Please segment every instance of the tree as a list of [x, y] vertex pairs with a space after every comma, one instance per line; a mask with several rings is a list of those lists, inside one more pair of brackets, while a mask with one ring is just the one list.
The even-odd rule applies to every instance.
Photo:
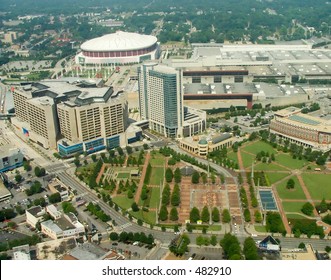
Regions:
[[37, 165], [34, 169], [35, 176], [40, 177], [41, 171], [40, 172], [40, 167], [38, 166]]
[[168, 205], [170, 201], [170, 186], [167, 184], [166, 184], [163, 190], [162, 195], [162, 204], [164, 205]]
[[133, 197], [133, 192], [129, 189], [127, 193], [127, 195], [128, 199], [132, 199], [134, 196]]
[[196, 223], [199, 219], [200, 221], [200, 214], [199, 210], [195, 207], [193, 207], [190, 213], [190, 221], [194, 223]]
[[216, 235], [212, 235], [210, 239], [210, 244], [214, 246], [218, 245], [217, 244], [217, 236]]
[[20, 174], [16, 174], [18, 175], [15, 175], [15, 180], [18, 184], [19, 183], [23, 180], [23, 178]]
[[259, 260], [260, 258], [258, 254], [257, 247], [254, 240], [250, 237], [249, 237], [245, 239], [244, 243], [243, 252], [246, 260]]
[[200, 246], [204, 245], [204, 237], [200, 235], [196, 237], [196, 245]]
[[192, 175], [192, 180], [191, 180], [193, 184], [198, 184], [199, 182], [200, 176], [199, 172], [195, 171], [194, 171]]
[[128, 154], [132, 154], [133, 150], [131, 146], [126, 146], [126, 150]]
[[76, 215], [78, 214], [76, 209], [75, 208], [72, 204], [73, 203], [69, 202], [66, 201], [62, 203], [62, 208], [64, 213], [66, 214], [70, 213], [74, 213]]
[[212, 221], [216, 223], [220, 221], [220, 213], [218, 208], [216, 207], [215, 206], [212, 210]]
[[310, 216], [312, 215], [314, 210], [314, 206], [310, 203], [308, 202], [304, 204], [301, 209], [302, 212], [307, 215]]
[[50, 200], [48, 201], [52, 204], [56, 203], [61, 202], [61, 197], [60, 193], [56, 192], [58, 193], [51, 194], [48, 199]]
[[228, 259], [240, 259], [241, 251], [240, 245], [239, 241], [237, 237], [229, 233], [227, 233], [223, 236], [225, 237], [220, 241], [220, 245], [221, 245], [227, 258]]
[[260, 211], [258, 210], [256, 210], [254, 216], [255, 222], [257, 223], [261, 223], [262, 221], [262, 216]]
[[316, 211], [317, 209], [318, 213], [325, 213], [328, 209], [328, 205], [325, 200], [325, 199], [324, 197], [320, 204], [316, 206]]
[[117, 151], [120, 156], [124, 155], [124, 152], [122, 148], [121, 147], [117, 147]]
[[175, 183], [180, 183], [181, 181], [181, 173], [179, 168], [178, 167], [175, 169], [174, 176]]
[[244, 211], [244, 216], [245, 222], [250, 222], [251, 221], [251, 217], [249, 209], [246, 208]]
[[223, 209], [222, 214], [222, 222], [225, 223], [229, 223], [231, 221], [231, 217], [230, 213], [228, 209]]
[[111, 232], [109, 238], [110, 236], [110, 240], [115, 241], [119, 239], [119, 237], [118, 233], [114, 232]]
[[302, 241], [298, 246], [298, 248], [303, 249], [307, 248], [306, 247], [304, 243]]
[[148, 144], [144, 143], [143, 146], [144, 150], [147, 150], [149, 148]]
[[170, 212], [170, 220], [173, 221], [177, 221], [178, 219], [178, 212], [176, 208], [177, 207], [173, 207]]
[[75, 158], [73, 162], [74, 162], [75, 166], [78, 167], [80, 166], [80, 162], [79, 158]]
[[168, 167], [165, 172], [165, 178], [167, 183], [173, 182], [172, 181], [173, 177], [173, 173], [171, 168]]
[[287, 181], [286, 188], [289, 189], [293, 189], [295, 186], [295, 181], [291, 178]]
[[159, 219], [162, 221], [164, 221], [168, 219], [168, 211], [166, 206], [164, 205], [162, 205], [160, 209], [159, 215]]
[[30, 171], [31, 170], [31, 166], [29, 161], [25, 160], [27, 161], [23, 161], [23, 166], [25, 171]]
[[133, 212], [138, 212], [139, 211], [139, 207], [136, 202], [133, 202], [131, 206]]
[[175, 184], [171, 197], [171, 205], [174, 206], [179, 206], [180, 202], [180, 189], [178, 184]]
[[210, 221], [210, 214], [209, 210], [207, 206], [204, 206], [201, 213], [201, 218], [202, 222], [207, 223]]

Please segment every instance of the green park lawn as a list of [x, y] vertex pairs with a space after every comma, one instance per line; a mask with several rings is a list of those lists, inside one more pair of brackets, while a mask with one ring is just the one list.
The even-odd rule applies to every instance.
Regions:
[[152, 185], [160, 185], [160, 183], [162, 183], [164, 179], [164, 168], [162, 167], [154, 167], [153, 166], [152, 171], [149, 184]]
[[161, 154], [157, 152], [152, 152], [150, 156], [150, 164], [153, 166], [164, 166], [166, 161], [166, 158]]
[[313, 200], [322, 200], [323, 198], [327, 199], [331, 199], [331, 174], [315, 174], [305, 173], [301, 175], [307, 188]]
[[303, 159], [301, 160], [297, 159], [293, 159], [289, 154], [285, 154], [284, 153], [276, 155], [276, 162], [292, 170], [295, 169], [300, 169], [306, 165], [307, 163], [307, 161]]
[[255, 225], [254, 227], [257, 232], [259, 232], [263, 233], [267, 232], [266, 229], [266, 227], [265, 226]]
[[243, 164], [245, 168], [250, 167], [255, 160], [255, 156], [242, 151], [241, 149], [240, 153], [241, 151], [241, 155], [243, 162]]
[[227, 153], [227, 157], [231, 160], [238, 163], [237, 153], [232, 152], [228, 152], [230, 153]]
[[156, 222], [156, 212], [154, 211], [145, 212], [145, 211], [140, 210], [137, 212], [129, 211], [130, 214], [137, 219], [140, 219], [147, 223], [151, 224], [155, 224]]
[[112, 198], [112, 201], [117, 204], [120, 208], [125, 209], [125, 210], [131, 208], [131, 206], [134, 201], [134, 199], [130, 199], [125, 195], [123, 196], [116, 196]]
[[151, 193], [150, 204], [150, 208], [154, 208], [158, 207], [160, 202], [159, 203], [160, 199], [160, 188], [158, 187], [155, 187], [151, 188]]
[[265, 175], [268, 179], [268, 181], [270, 184], [271, 185], [281, 180], [286, 177], [291, 173], [287, 172], [281, 173], [277, 173], [267, 172], [269, 173], [265, 173]]
[[281, 199], [306, 199], [306, 197], [296, 176], [295, 176], [290, 177], [294, 180], [295, 184], [295, 185], [294, 189], [287, 189], [286, 186], [288, 180], [283, 181], [282, 183], [278, 184], [276, 188], [278, 194]]
[[258, 163], [258, 164], [254, 166], [254, 170], [265, 171], [284, 171], [288, 170], [276, 164], [270, 163], [265, 163], [262, 162]]
[[293, 220], [293, 219], [297, 220], [300, 219], [298, 220], [304, 219], [308, 219], [306, 218], [308, 217], [303, 214], [297, 214], [289, 213], [291, 214], [286, 214], [287, 219], [289, 219]]
[[276, 154], [277, 152], [271, 145], [265, 142], [261, 141], [258, 141], [246, 146], [241, 149], [247, 152], [252, 153], [256, 155], [258, 153], [262, 151], [267, 152], [269, 152], [269, 154], [273, 153]]
[[130, 173], [124, 172], [118, 172], [117, 177], [117, 179], [129, 179], [130, 177]]
[[304, 202], [291, 202], [285, 201], [287, 202], [282, 202], [283, 208], [285, 212], [291, 212], [302, 213], [301, 210], [302, 206], [306, 203]]

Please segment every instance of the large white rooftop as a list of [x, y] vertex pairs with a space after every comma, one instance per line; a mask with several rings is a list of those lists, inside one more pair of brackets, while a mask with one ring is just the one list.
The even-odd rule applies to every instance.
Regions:
[[81, 45], [81, 49], [84, 51], [119, 51], [136, 50], [146, 48], [151, 46], [157, 42], [157, 38], [155, 36], [147, 35], [143, 35], [134, 33], [119, 31], [118, 32], [110, 34], [105, 35], [97, 38], [95, 38], [86, 42]]

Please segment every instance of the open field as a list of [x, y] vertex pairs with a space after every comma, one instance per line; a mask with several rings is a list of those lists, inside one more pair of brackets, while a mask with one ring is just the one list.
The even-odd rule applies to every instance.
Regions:
[[282, 202], [283, 208], [285, 212], [291, 212], [302, 213], [301, 210], [302, 206], [306, 203], [304, 202], [289, 202], [285, 201], [287, 202]]
[[254, 169], [256, 170], [265, 171], [285, 171], [288, 170], [276, 164], [270, 163], [265, 163], [261, 162], [256, 165], [255, 165]]
[[244, 152], [242, 151], [241, 150], [242, 161], [243, 159], [243, 164], [245, 168], [250, 167], [255, 160], [255, 156]]
[[299, 169], [305, 166], [308, 162], [305, 160], [294, 159], [288, 154], [282, 154], [284, 153], [276, 155], [276, 162], [282, 165], [291, 169], [291, 170], [295, 169]]
[[164, 156], [157, 152], [151, 152], [150, 163], [153, 166], [164, 166], [165, 162], [166, 162], [166, 158]]
[[266, 232], [266, 227], [261, 225], [255, 225], [254, 227], [257, 232], [266, 233], [267, 231]]
[[258, 153], [262, 151], [267, 152], [269, 152], [269, 154], [273, 153], [276, 154], [277, 152], [271, 145], [265, 142], [261, 141], [257, 141], [252, 144], [249, 144], [241, 149], [247, 152], [252, 153], [256, 155]]
[[160, 183], [162, 183], [164, 179], [164, 168], [162, 167], [154, 167], [153, 166], [152, 171], [149, 184], [152, 185], [160, 185]]
[[309, 192], [312, 198], [313, 199], [318, 200], [322, 200], [323, 198], [331, 200], [331, 174], [308, 173], [303, 173], [302, 177]]
[[146, 222], [147, 223], [151, 224], [155, 224], [156, 222], [156, 212], [154, 211], [145, 212], [145, 211], [140, 210], [137, 212], [129, 211], [130, 214], [134, 217], [138, 219], [140, 219]]
[[295, 185], [294, 189], [288, 189], [286, 188], [287, 180], [286, 180], [278, 185], [277, 185], [276, 189], [278, 194], [281, 199], [306, 199], [306, 197], [302, 189], [296, 176], [294, 176], [290, 177], [294, 180], [295, 184]]
[[270, 184], [271, 185], [281, 180], [289, 175], [291, 173], [275, 173], [267, 172], [269, 173], [265, 173], [266, 178], [267, 177]]
[[238, 160], [237, 153], [235, 153], [232, 151], [228, 153], [227, 156], [229, 159], [235, 161], [233, 162], [238, 162]]
[[159, 206], [160, 202], [160, 188], [159, 187], [155, 187], [151, 188], [151, 190], [152, 194], [151, 192], [150, 204], [150, 208], [155, 208]]
[[134, 201], [134, 199], [130, 199], [126, 196], [116, 196], [112, 198], [113, 202], [117, 204], [120, 208], [125, 209], [125, 210], [131, 208], [131, 206]]
[[118, 172], [117, 177], [117, 179], [129, 179], [130, 177], [130, 173], [124, 172]]

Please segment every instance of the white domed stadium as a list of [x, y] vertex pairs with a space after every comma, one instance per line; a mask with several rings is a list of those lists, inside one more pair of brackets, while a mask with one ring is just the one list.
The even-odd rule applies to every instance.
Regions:
[[96, 65], [94, 64], [111, 65], [115, 64], [118, 65], [135, 63], [139, 63], [145, 60], [157, 59], [159, 54], [159, 45], [155, 36], [119, 31], [117, 32], [92, 39], [86, 42], [81, 45], [81, 52], [76, 57], [76, 62], [82, 65]]

